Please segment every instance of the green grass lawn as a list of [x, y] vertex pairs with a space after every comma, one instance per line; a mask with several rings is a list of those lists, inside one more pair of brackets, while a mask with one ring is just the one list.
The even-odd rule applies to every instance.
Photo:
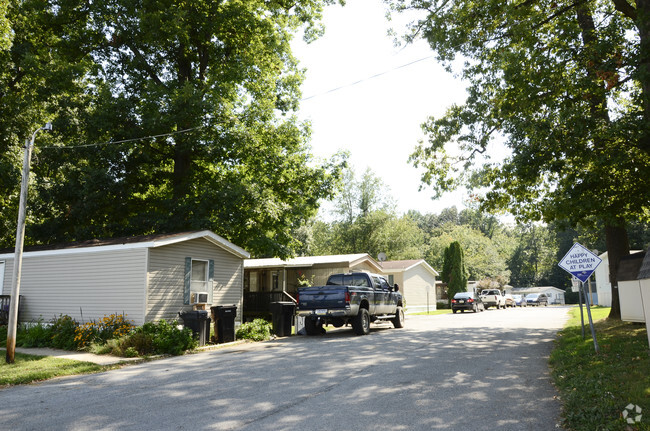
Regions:
[[[596, 355], [585, 309], [585, 339], [582, 338], [580, 323], [580, 310], [576, 307], [570, 311], [571, 318], [564, 329], [560, 332], [550, 358], [551, 372], [554, 383], [559, 391], [563, 404], [564, 430], [650, 430], [650, 361], [648, 341], [645, 324], [640, 324], [607, 319], [609, 308], [592, 308], [592, 314], [600, 353]], [[638, 405], [642, 410], [642, 417], [640, 422], [628, 425], [621, 415], [628, 404]]]
[[61, 358], [43, 356], [39, 356], [15, 353], [15, 360], [14, 364], [7, 364], [4, 358], [5, 352], [3, 350], [3, 358], [0, 364], [0, 386], [22, 384], [64, 376], [98, 372], [110, 369], [115, 367], [97, 365], [92, 363], [84, 362]]
[[429, 312], [409, 313], [406, 315], [434, 315], [447, 314], [452, 312], [452, 310], [450, 309], [441, 309], [437, 310], [430, 310]]

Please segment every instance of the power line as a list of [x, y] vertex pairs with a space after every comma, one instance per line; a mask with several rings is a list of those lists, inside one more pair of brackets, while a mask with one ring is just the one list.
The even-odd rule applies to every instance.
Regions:
[[[147, 136], [145, 137], [125, 139], [116, 141], [107, 141], [98, 143], [67, 146], [44, 146], [38, 148], [40, 149], [72, 149], [96, 147], [106, 145], [120, 144], [124, 143], [133, 142], [171, 136], [178, 134], [185, 133], [200, 129], [209, 126], [207, 125], [204, 125], [167, 133]], [[430, 55], [413, 61], [356, 81], [351, 83], [334, 88], [319, 94], [317, 94], [301, 99], [301, 101], [305, 101], [328, 94], [363, 83], [364, 82], [374, 79], [395, 71], [429, 59], [434, 57], [434, 55]]]
[[47, 146], [39, 147], [39, 149], [72, 149], [94, 147], [113, 144], [118, 144], [143, 140], [153, 139], [163, 137], [172, 136], [178, 134], [185, 133], [207, 127], [206, 125], [205, 125], [195, 127], [176, 131], [163, 134], [153, 135], [137, 138], [133, 138], [115, 141], [108, 141], [99, 143], [89, 144], [76, 145], [72, 146]]
[[435, 57], [435, 55], [429, 55], [429, 56], [421, 58], [417, 60], [395, 67], [391, 69], [359, 80], [352, 83], [340, 86], [329, 90], [322, 93], [317, 94], [301, 99], [301, 101], [306, 101], [318, 97], [341, 90], [347, 88], [358, 85], [359, 84], [379, 77], [395, 71], [412, 65], [431, 58]]

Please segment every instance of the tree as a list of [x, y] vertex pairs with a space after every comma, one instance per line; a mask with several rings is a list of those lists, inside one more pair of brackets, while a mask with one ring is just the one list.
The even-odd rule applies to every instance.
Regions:
[[[649, 201], [650, 139], [650, 43], [648, 31], [650, 2], [636, 2], [636, 9], [624, 0], [546, 1], [503, 2], [498, 0], [478, 2], [459, 1], [388, 0], [396, 11], [414, 11], [422, 13], [411, 25], [407, 40], [424, 37], [449, 68], [458, 54], [464, 57], [463, 77], [469, 82], [468, 97], [464, 105], [451, 107], [443, 117], [430, 119], [424, 126], [429, 141], [419, 145], [412, 157], [414, 164], [427, 168], [422, 180], [433, 186], [438, 194], [462, 183], [489, 190], [480, 198], [482, 209], [511, 211], [520, 221], [565, 220], [573, 226], [599, 220], [604, 223], [610, 259], [613, 303], [611, 317], [620, 317], [615, 279], [618, 259], [629, 252], [626, 225], [629, 221], [647, 217]], [[503, 138], [512, 153], [501, 163], [489, 160], [490, 144], [497, 136]], [[445, 147], [447, 143], [458, 145], [460, 156], [447, 153]], [[483, 167], [471, 170], [475, 163]]]
[[[117, 2], [86, 2], [78, 0], [61, 0], [50, 2], [12, 2], [8, 14], [15, 36], [10, 53], [1, 60], [10, 70], [21, 71], [2, 82], [0, 121], [13, 125], [0, 132], [0, 141], [9, 154], [17, 153], [16, 136], [24, 136], [34, 118], [54, 117], [56, 135], [45, 148], [36, 146], [34, 201], [28, 233], [29, 242], [65, 241], [101, 237], [201, 229], [211, 229], [259, 256], [289, 256], [298, 245], [291, 233], [317, 211], [319, 199], [331, 196], [345, 157], [338, 156], [322, 166], [315, 165], [307, 145], [309, 126], [298, 122], [294, 114], [299, 102], [302, 74], [290, 50], [290, 40], [301, 27], [309, 40], [322, 32], [319, 22], [323, 7], [334, 0], [269, 1], [261, 0], [218, 2], [214, 1], [128, 0]], [[9, 96], [11, 86], [31, 88], [32, 80], [45, 88], [58, 81], [55, 88], [28, 99], [27, 95]], [[18, 105], [42, 105], [41, 109], [19, 124], [11, 117]], [[2, 196], [13, 206], [15, 184], [9, 180]]]
[[443, 269], [441, 275], [442, 281], [447, 283], [449, 301], [454, 297], [455, 293], [466, 291], [468, 279], [464, 264], [464, 254], [461, 245], [456, 241], [454, 241], [445, 249]]
[[425, 256], [428, 262], [435, 268], [439, 268], [444, 265], [445, 259], [442, 251], [448, 249], [451, 244], [458, 242], [463, 250], [464, 263], [469, 279], [477, 281], [487, 278], [509, 280], [510, 274], [505, 261], [509, 255], [504, 255], [492, 240], [479, 231], [467, 225], [455, 225], [448, 224], [440, 230], [438, 234], [429, 238], [428, 249]]
[[313, 245], [311, 252], [315, 254], [336, 254], [367, 253], [376, 258], [379, 253], [385, 253], [389, 259], [414, 259], [423, 257], [423, 235], [416, 222], [408, 214], [400, 217], [395, 213], [393, 200], [382, 181], [368, 168], [360, 178], [356, 179], [353, 169], [346, 169], [341, 188], [334, 201], [334, 214], [337, 219], [330, 223], [319, 222], [313, 223]]
[[[553, 285], [550, 281], [550, 275], [563, 256], [557, 257], [557, 252], [558, 248], [553, 234], [546, 226], [542, 226], [530, 223], [525, 225], [519, 225], [515, 230], [518, 238], [517, 245], [508, 262], [508, 266], [511, 272], [511, 282], [514, 286], [519, 287]], [[562, 284], [555, 287], [563, 288]]]

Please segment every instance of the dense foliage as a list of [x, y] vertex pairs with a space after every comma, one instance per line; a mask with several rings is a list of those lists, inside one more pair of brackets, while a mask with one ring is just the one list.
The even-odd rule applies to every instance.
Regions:
[[319, 35], [322, 8], [334, 0], [268, 1], [264, 0], [226, 1], [127, 0], [116, 2], [69, 0], [27, 0], [0, 4], [0, 29], [9, 26], [12, 40], [0, 39], [0, 246], [12, 246], [24, 139], [49, 119], [55, 127], [51, 134], [39, 134], [35, 148], [26, 243], [48, 243], [95, 238], [202, 229], [210, 229], [257, 255], [290, 255], [298, 244], [290, 233], [317, 210], [319, 199], [330, 195], [343, 159], [336, 157], [327, 162], [314, 161], [307, 143], [310, 128], [294, 116], [300, 97], [301, 70], [291, 52], [290, 41], [301, 28], [309, 40]]
[[[298, 231], [298, 235], [306, 246], [302, 251], [303, 255], [358, 253], [366, 252], [376, 258], [383, 252], [389, 260], [412, 259], [424, 259], [440, 273], [444, 272], [444, 251], [454, 242], [458, 242], [463, 251], [468, 280], [477, 282], [482, 287], [511, 285], [515, 287], [550, 286], [566, 289], [570, 287], [570, 275], [557, 265], [576, 241], [599, 254], [606, 250], [606, 242], [599, 229], [581, 227], [571, 228], [562, 222], [546, 224], [540, 223], [510, 224], [493, 215], [472, 207], [459, 211], [456, 207], [446, 208], [435, 214], [423, 214], [413, 210], [401, 216], [396, 213], [388, 187], [375, 177], [370, 170], [357, 178], [350, 172], [346, 173], [347, 192], [338, 196], [349, 196], [344, 200], [339, 198], [331, 202], [333, 209], [330, 222], [321, 221], [329, 215], [322, 213], [320, 221], [312, 221]], [[630, 223], [630, 245], [635, 250], [646, 250], [650, 245], [650, 230], [646, 223]], [[365, 190], [365, 196], [373, 196], [366, 211], [361, 210], [369, 198], [362, 199], [359, 190]], [[383, 216], [385, 223], [373, 226], [367, 222]], [[386, 238], [399, 238], [399, 241], [386, 241]]]
[[447, 291], [449, 299], [453, 298], [456, 293], [467, 291], [467, 284], [468, 280], [464, 262], [464, 253], [459, 241], [453, 241], [446, 249], [445, 247], [443, 265], [441, 275], [441, 280], [447, 284]]
[[259, 318], [249, 322], [244, 323], [236, 330], [236, 339], [244, 339], [256, 341], [264, 341], [270, 339], [271, 335], [271, 324], [265, 320]]
[[[16, 335], [16, 347], [48, 347], [69, 350], [85, 350], [100, 354], [111, 353], [118, 356], [143, 356], [157, 354], [181, 355], [186, 351], [196, 348], [198, 343], [193, 337], [192, 331], [188, 328], [179, 329], [177, 321], [169, 322], [162, 320], [156, 323], [146, 323], [142, 326], [136, 327], [121, 314], [113, 314], [96, 321], [92, 321], [81, 324], [69, 316], [64, 315], [54, 318], [48, 323], [40, 321], [20, 327]], [[0, 326], [0, 338], [0, 343], [6, 343], [7, 326]]]
[[[647, 219], [650, 212], [650, 92], [650, 3], [645, 1], [630, 3], [625, 0], [545, 1], [508, 1], [386, 0], [396, 12], [407, 12], [414, 18], [405, 35], [407, 42], [423, 37], [448, 68], [460, 67], [462, 76], [468, 83], [468, 97], [464, 104], [451, 106], [443, 117], [429, 119], [423, 127], [429, 138], [418, 146], [412, 157], [414, 164], [426, 168], [422, 180], [439, 193], [450, 190], [462, 183], [475, 187], [483, 209], [508, 210], [521, 221], [566, 222], [569, 226], [602, 224], [605, 229], [613, 287], [619, 258], [629, 252], [626, 228], [630, 222]], [[501, 140], [510, 151], [504, 162], [489, 159], [493, 145]], [[618, 316], [618, 291], [613, 288], [612, 316]], [[460, 56], [465, 62], [455, 62]]]

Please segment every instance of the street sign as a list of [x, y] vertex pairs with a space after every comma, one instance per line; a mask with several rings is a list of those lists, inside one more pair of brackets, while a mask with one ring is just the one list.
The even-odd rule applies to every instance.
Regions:
[[566, 271], [570, 273], [584, 283], [586, 282], [591, 275], [602, 261], [597, 255], [578, 243], [575, 243], [574, 245], [564, 257], [558, 265]]

